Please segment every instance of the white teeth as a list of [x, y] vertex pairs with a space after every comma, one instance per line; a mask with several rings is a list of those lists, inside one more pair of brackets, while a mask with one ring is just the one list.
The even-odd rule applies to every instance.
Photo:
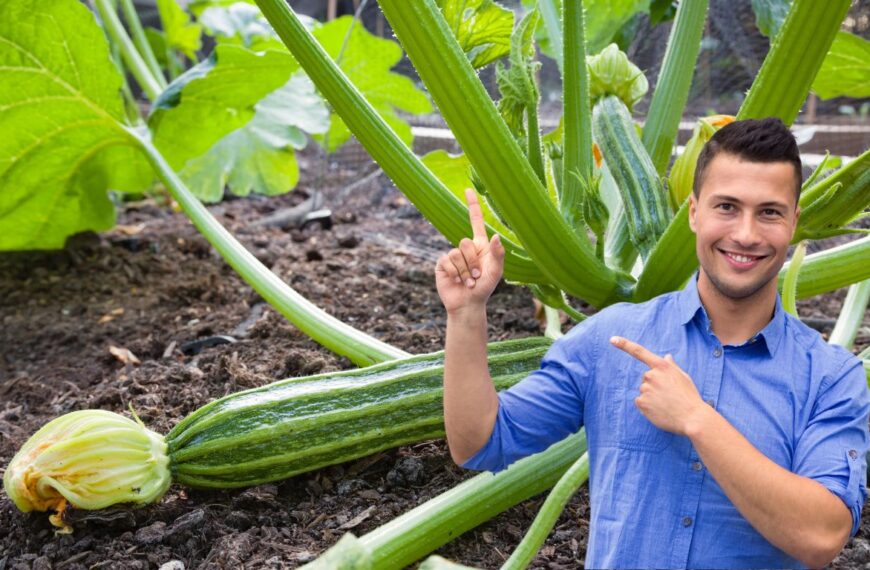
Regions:
[[728, 256], [737, 261], [741, 263], [746, 263], [754, 260], [757, 258], [745, 256], [728, 253], [727, 254]]

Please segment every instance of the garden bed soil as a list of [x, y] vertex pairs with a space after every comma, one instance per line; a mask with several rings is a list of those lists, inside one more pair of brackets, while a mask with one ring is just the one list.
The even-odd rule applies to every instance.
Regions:
[[[283, 378], [351, 368], [353, 363], [322, 348], [269, 308], [220, 258], [183, 215], [159, 205], [153, 198], [124, 205], [116, 228], [102, 235], [79, 235], [61, 252], [0, 255], [0, 469], [4, 469], [20, 445], [45, 422], [75, 409], [100, 408], [124, 413], [130, 405], [149, 428], [164, 434], [189, 412], [218, 397]], [[226, 491], [195, 491], [174, 485], [158, 504], [138, 509], [116, 508], [96, 512], [72, 511], [67, 515], [75, 530], [72, 535], [56, 536], [44, 513], [23, 514], [0, 492], [0, 569], [195, 568], [292, 568], [312, 560], [348, 531], [361, 536], [473, 475], [454, 466], [442, 439], [408, 446], [256, 488]], [[334, 223], [331, 230], [316, 224], [289, 230], [256, 226], [256, 222], [307, 197], [316, 181], [304, 181], [294, 193], [279, 197], [226, 201], [209, 209], [263, 262], [308, 299], [340, 319], [411, 354], [442, 349], [446, 318], [433, 284], [434, 262], [450, 246], [380, 174], [352, 188], [364, 173], [333, 168], [321, 186]], [[513, 508], [437, 551], [444, 557], [483, 568], [498, 568], [511, 552], [537, 512], [543, 496]], [[582, 567], [588, 533], [588, 498], [585, 488], [573, 498], [531, 567], [552, 569]], [[531, 295], [523, 288], [501, 284], [489, 305], [489, 332], [491, 341], [541, 334]], [[861, 530], [835, 562], [835, 569], [870, 565], [870, 511], [865, 507]], [[841, 292], [802, 303], [802, 316], [834, 319], [844, 296]], [[233, 337], [236, 342], [211, 345], [200, 341], [222, 335]], [[317, 165], [303, 163], [302, 172], [317, 171]]]

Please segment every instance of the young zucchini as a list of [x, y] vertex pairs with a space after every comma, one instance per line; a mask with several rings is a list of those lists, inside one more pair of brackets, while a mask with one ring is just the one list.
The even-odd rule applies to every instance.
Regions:
[[649, 156], [639, 138], [625, 104], [617, 96], [609, 95], [598, 100], [593, 107], [593, 130], [596, 142], [600, 146], [603, 156], [619, 190], [627, 219], [630, 239], [645, 260], [668, 225], [671, 215], [666, 199], [664, 187]]
[[[194, 487], [213, 488], [243, 487], [277, 480], [405, 444], [443, 436], [443, 351], [396, 360], [358, 369], [285, 380], [220, 398], [191, 413], [164, 437], [125, 417], [102, 410], [76, 411], [51, 421], [29, 439], [12, 460], [4, 476], [4, 489], [21, 511], [50, 510], [62, 512], [67, 504], [84, 509], [99, 509], [118, 503], [146, 504], [158, 500], [173, 481]], [[489, 368], [497, 389], [507, 388], [537, 369], [551, 341], [543, 337], [536, 337], [489, 344]], [[52, 518], [61, 527], [60, 517]]]

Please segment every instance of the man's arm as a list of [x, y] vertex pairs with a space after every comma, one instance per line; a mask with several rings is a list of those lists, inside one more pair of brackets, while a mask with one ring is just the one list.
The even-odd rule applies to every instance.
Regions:
[[436, 287], [448, 314], [445, 349], [444, 392], [445, 429], [451, 455], [456, 463], [462, 464], [475, 454], [488, 440], [492, 432], [499, 406], [496, 392], [488, 369], [486, 303], [502, 276], [505, 251], [497, 235], [488, 241], [483, 216], [475, 193], [469, 188], [466, 192], [473, 239], [463, 239], [455, 249], [440, 257], [436, 265]]
[[635, 403], [643, 415], [661, 429], [689, 437], [707, 469], [744, 518], [770, 542], [791, 556], [812, 567], [821, 567], [829, 563], [839, 552], [848, 539], [852, 525], [852, 515], [843, 502], [820, 483], [784, 469], [762, 454], [722, 416], [702, 400], [693, 381], [668, 354], [664, 359], [636, 343], [615, 336], [610, 342], [651, 367], [644, 377]]
[[786, 470], [762, 454], [722, 416], [711, 407], [701, 401], [697, 411], [688, 416], [685, 431], [706, 467], [731, 501], [748, 522], [771, 543], [790, 555], [811, 567], [823, 567], [833, 560], [847, 542], [852, 526], [852, 515], [843, 502], [820, 483]]
[[444, 409], [445, 429], [452, 458], [459, 465], [463, 464], [485, 444], [491, 435], [498, 411], [498, 398], [488, 369], [486, 344], [487, 338], [486, 306], [472, 307], [448, 313], [445, 350], [444, 385]]

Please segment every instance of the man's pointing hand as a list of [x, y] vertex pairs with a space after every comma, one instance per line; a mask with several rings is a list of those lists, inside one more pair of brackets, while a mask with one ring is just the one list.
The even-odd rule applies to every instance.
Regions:
[[681, 435], [687, 435], [689, 427], [699, 414], [709, 408], [702, 399], [691, 377], [678, 366], [670, 354], [663, 357], [656, 354], [639, 344], [615, 335], [609, 340], [615, 346], [651, 368], [643, 374], [639, 395], [635, 400], [635, 404], [644, 416], [658, 428]]
[[461, 240], [458, 247], [441, 256], [436, 265], [436, 284], [439, 295], [449, 314], [466, 308], [483, 307], [502, 276], [505, 250], [497, 234], [493, 236], [491, 240], [487, 239], [486, 227], [477, 196], [473, 190], [467, 189], [466, 194], [473, 239], [465, 238]]

